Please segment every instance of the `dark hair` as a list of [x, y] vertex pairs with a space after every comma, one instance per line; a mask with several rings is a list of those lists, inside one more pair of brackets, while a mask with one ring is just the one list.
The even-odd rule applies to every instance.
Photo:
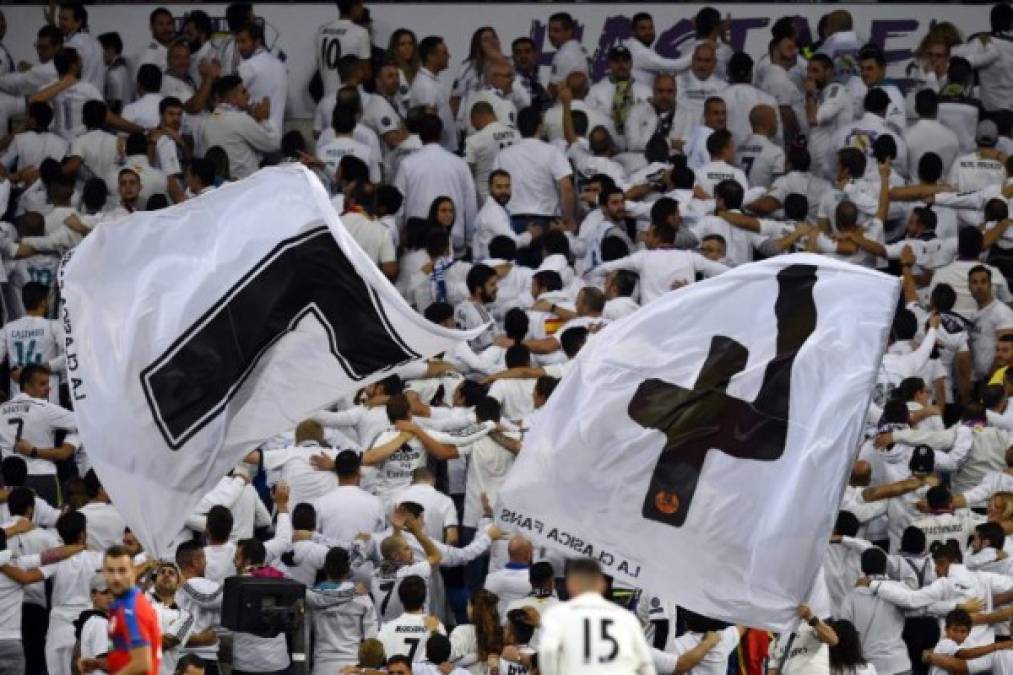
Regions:
[[42, 102], [31, 102], [28, 106], [27, 113], [28, 117], [34, 121], [36, 130], [40, 132], [46, 131], [49, 127], [53, 118], [53, 110], [48, 103]]
[[469, 380], [465, 379], [460, 382], [458, 389], [466, 407], [473, 407], [488, 393], [489, 387], [474, 380]]
[[426, 658], [430, 663], [439, 664], [449, 660], [451, 653], [451, 644], [448, 637], [437, 632], [430, 634], [425, 647]]
[[934, 309], [941, 312], [948, 312], [952, 309], [956, 301], [956, 294], [953, 288], [949, 284], [941, 283], [934, 287], [930, 295], [931, 304]]
[[605, 237], [601, 243], [601, 253], [603, 262], [607, 262], [625, 257], [630, 253], [629, 248], [625, 241], [617, 236], [611, 235]]
[[217, 541], [224, 541], [228, 539], [232, 531], [234, 523], [232, 512], [227, 507], [220, 505], [214, 505], [208, 512], [206, 518], [206, 531], [210, 537]]
[[9, 493], [7, 503], [10, 515], [19, 516], [26, 516], [30, 508], [35, 506], [35, 494], [31, 489], [21, 486], [15, 488]]
[[171, 108], [184, 108], [183, 103], [178, 97], [168, 96], [159, 101], [159, 114], [164, 115], [167, 110]]
[[540, 110], [533, 106], [528, 106], [517, 113], [517, 128], [523, 138], [529, 138], [535, 136], [542, 120], [542, 115]]
[[26, 462], [22, 457], [14, 455], [9, 455], [0, 462], [0, 475], [2, 475], [4, 486], [9, 488], [23, 485], [27, 476], [28, 471]]
[[744, 196], [744, 191], [741, 184], [737, 181], [733, 179], [726, 179], [721, 181], [715, 186], [714, 195], [716, 199], [721, 199], [726, 209], [737, 209], [741, 207]]
[[521, 609], [514, 609], [507, 612], [505, 622], [509, 627], [510, 631], [521, 644], [525, 644], [529, 643], [533, 636], [536, 626], [531, 623], [526, 613]]
[[475, 409], [476, 419], [480, 422], [490, 421], [497, 422], [501, 419], [501, 405], [498, 400], [490, 396], [485, 396], [476, 404]]
[[878, 163], [894, 161], [897, 158], [898, 150], [896, 141], [893, 135], [889, 133], [885, 133], [880, 135], [872, 142], [872, 151], [874, 157]]
[[938, 113], [938, 97], [935, 91], [931, 89], [922, 89], [915, 94], [915, 108], [916, 112], [920, 118], [935, 119]]
[[336, 105], [332, 112], [331, 121], [331, 125], [335, 132], [339, 134], [351, 134], [356, 127], [357, 121], [355, 112], [351, 109], [347, 107]]
[[400, 210], [404, 201], [404, 197], [400, 190], [393, 185], [383, 184], [377, 187], [374, 194], [374, 200], [377, 207], [382, 207], [386, 215], [394, 214]]
[[489, 256], [493, 258], [511, 261], [516, 257], [517, 249], [515, 240], [510, 237], [500, 235], [493, 238], [489, 244]]
[[230, 32], [236, 33], [249, 22], [252, 11], [252, 3], [246, 2], [235, 2], [228, 5], [225, 12], [226, 23]]
[[706, 142], [706, 146], [708, 153], [712, 156], [716, 155], [721, 152], [732, 143], [733, 139], [731, 132], [726, 129], [719, 129], [710, 134]]
[[873, 43], [870, 43], [863, 46], [860, 50], [858, 56], [858, 61], [871, 60], [875, 60], [878, 65], [882, 67], [886, 67], [886, 60], [885, 55], [881, 48]]
[[407, 398], [402, 394], [397, 394], [390, 397], [386, 404], [386, 411], [390, 422], [393, 423], [400, 420], [405, 420], [409, 418], [411, 406]]
[[291, 518], [292, 528], [295, 530], [305, 530], [312, 531], [316, 529], [316, 512], [314, 507], [311, 503], [300, 502], [292, 509]]
[[71, 66], [75, 63], [80, 62], [80, 56], [76, 49], [69, 47], [64, 47], [53, 56], [53, 64], [59, 76], [66, 75], [69, 71]]
[[570, 30], [574, 30], [574, 21], [571, 15], [567, 12], [557, 12], [549, 16], [549, 23], [556, 22], [562, 24], [565, 29]]
[[184, 15], [184, 26], [189, 23], [193, 24], [197, 31], [206, 35], [210, 36], [213, 32], [211, 20], [208, 14], [201, 10], [195, 10]]
[[[574, 326], [563, 331], [559, 338], [561, 348], [568, 358], [573, 359], [586, 342], [588, 334], [588, 328], [581, 326]], [[602, 311], [600, 309], [595, 311]]]
[[443, 131], [443, 125], [441, 119], [436, 115], [429, 113], [425, 113], [420, 118], [418, 122], [418, 132], [420, 139], [424, 144], [435, 143], [439, 142]]
[[976, 260], [981, 254], [983, 247], [983, 234], [977, 227], [962, 227], [958, 233], [958, 256], [963, 259], [970, 260]]
[[905, 308], [899, 308], [895, 314], [891, 331], [891, 337], [895, 340], [909, 340], [913, 339], [917, 332], [917, 320], [914, 314], [909, 310]]
[[23, 288], [21, 295], [23, 305], [26, 310], [33, 310], [39, 307], [49, 296], [49, 288], [38, 282], [27, 282]]
[[18, 383], [22, 388], [31, 383], [35, 376], [41, 374], [47, 377], [51, 374], [51, 371], [47, 365], [34, 363], [23, 366], [18, 381]]
[[236, 75], [224, 75], [216, 80], [214, 87], [214, 93], [219, 99], [227, 95], [236, 88], [242, 85], [242, 79]]
[[256, 539], [250, 538], [238, 540], [236, 545], [237, 551], [246, 564], [254, 566], [265, 564], [266, 559], [266, 549], [263, 543]]
[[981, 540], [985, 542], [990, 546], [999, 550], [1003, 549], [1006, 535], [1002, 526], [995, 522], [989, 522], [979, 523], [975, 528], [976, 532]]
[[926, 152], [920, 157], [917, 169], [918, 179], [925, 183], [937, 183], [943, 174], [943, 162], [939, 155], [933, 152]]
[[489, 280], [496, 277], [496, 271], [492, 268], [486, 265], [480, 263], [473, 266], [469, 271], [466, 277], [466, 286], [470, 294], [474, 294], [478, 290], [484, 287]]
[[405, 665], [411, 670], [413, 667], [413, 661], [409, 656], [402, 654], [398, 654], [392, 656], [387, 659], [386, 664], [388, 668], [393, 665], [398, 664]]
[[325, 557], [324, 570], [327, 577], [332, 580], [341, 580], [348, 576], [350, 569], [350, 557], [348, 551], [341, 547], [332, 547], [328, 551]]
[[517, 344], [507, 348], [504, 356], [505, 364], [507, 368], [525, 367], [530, 365], [530, 350], [525, 344]]
[[410, 575], [403, 578], [400, 583], [397, 591], [398, 597], [406, 611], [416, 611], [422, 609], [425, 603], [427, 593], [426, 584], [423, 578], [417, 575]]
[[86, 9], [80, 1], [66, 1], [59, 4], [59, 9], [62, 10], [67, 9], [71, 10], [75, 21], [79, 22], [82, 26], [87, 27], [88, 14]]
[[849, 620], [832, 620], [828, 624], [838, 636], [838, 642], [830, 647], [830, 660], [831, 672], [840, 672], [845, 669], [852, 669], [867, 663], [863, 653], [860, 635], [854, 625]]
[[849, 175], [853, 178], [859, 178], [863, 176], [865, 172], [867, 162], [865, 154], [862, 151], [852, 147], [847, 147], [839, 150], [837, 154], [838, 161], [841, 166], [848, 170]]
[[997, 2], [992, 8], [990, 12], [990, 26], [993, 33], [1000, 33], [1008, 31], [1013, 27], [1013, 7], [1010, 7], [1007, 3]]
[[947, 614], [945, 618], [945, 627], [964, 627], [970, 630], [974, 624], [971, 616], [966, 610], [960, 609], [954, 609]]
[[361, 462], [359, 454], [352, 450], [343, 450], [336, 455], [335, 460], [335, 473], [340, 477], [350, 477], [357, 476], [360, 470]]
[[806, 219], [809, 209], [809, 203], [806, 194], [792, 193], [786, 196], [783, 207], [786, 218], [793, 220], [802, 221]]
[[550, 398], [554, 390], [559, 383], [559, 379], [548, 375], [543, 375], [536, 379], [534, 390], [543, 398], [547, 400]]
[[443, 38], [439, 36], [427, 36], [418, 43], [417, 52], [419, 59], [423, 64], [431, 54], [435, 51], [439, 44], [444, 42]]
[[949, 507], [952, 500], [951, 494], [948, 488], [940, 484], [929, 489], [926, 494], [926, 500], [931, 510], [941, 510]]
[[198, 179], [201, 184], [206, 187], [214, 184], [215, 178], [215, 169], [213, 164], [205, 158], [193, 157], [188, 168], [189, 172]]
[[153, 64], [142, 64], [138, 70], [137, 75], [137, 83], [140, 88], [149, 93], [156, 93], [160, 91], [162, 83], [162, 72], [160, 68]]
[[856, 516], [851, 512], [846, 510], [842, 510], [838, 513], [833, 532], [837, 535], [852, 537], [856, 537], [860, 528], [860, 524]]
[[454, 316], [454, 308], [449, 303], [441, 302], [432, 302], [425, 310], [423, 314], [427, 320], [435, 324], [440, 324]]
[[924, 553], [926, 544], [926, 537], [924, 532], [919, 528], [913, 526], [909, 526], [903, 531], [900, 544], [900, 551], [904, 553], [916, 554], [920, 554]]
[[635, 292], [637, 283], [639, 279], [638, 275], [634, 272], [627, 270], [620, 270], [615, 273], [612, 280], [612, 284], [619, 297], [630, 297]]
[[87, 521], [84, 515], [78, 511], [69, 511], [58, 518], [56, 525], [56, 530], [64, 544], [70, 545], [78, 542], [80, 538], [86, 531], [87, 525]]
[[[100, 35], [97, 37], [103, 48], [112, 49], [116, 55], [122, 54], [123, 48], [122, 40], [118, 32], [108, 32]], [[42, 37], [42, 30], [38, 36]]]
[[811, 165], [811, 156], [806, 148], [797, 146], [793, 146], [787, 153], [787, 161], [793, 170], [802, 171], [808, 171]]
[[729, 61], [726, 69], [729, 81], [732, 83], [744, 83], [751, 84], [752, 76], [752, 71], [754, 64], [753, 59], [745, 52], [740, 51], [733, 54]]
[[699, 10], [694, 19], [694, 24], [697, 38], [705, 38], [711, 35], [720, 25], [722, 20], [720, 12], [715, 7], [705, 6]]
[[[84, 105], [82, 109], [82, 117], [85, 127], [90, 130], [104, 128], [106, 121], [108, 108], [104, 102], [99, 100], [89, 100]], [[52, 112], [50, 112], [50, 119], [52, 116]]]
[[537, 282], [540, 288], [545, 292], [559, 291], [563, 287], [561, 275], [554, 270], [541, 270], [532, 275], [532, 280]]
[[877, 547], [872, 547], [862, 552], [861, 559], [861, 568], [863, 573], [867, 575], [880, 575], [885, 574], [887, 565], [887, 560], [885, 552]]
[[156, 7], [149, 15], [149, 26], [153, 24], [157, 16], [162, 15], [168, 15], [170, 19], [174, 18], [171, 12], [167, 8], [163, 7]]

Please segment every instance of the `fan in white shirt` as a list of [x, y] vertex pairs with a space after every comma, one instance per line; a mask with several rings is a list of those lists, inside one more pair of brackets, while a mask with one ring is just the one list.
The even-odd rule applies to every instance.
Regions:
[[105, 130], [107, 107], [103, 101], [87, 101], [83, 109], [83, 122], [87, 131], [73, 140], [66, 154], [73, 161], [69, 167], [83, 169], [82, 175], [87, 178], [101, 178], [104, 182], [123, 158], [124, 140]]
[[[590, 675], [646, 675], [655, 673], [651, 654], [638, 619], [630, 612], [604, 599], [601, 594], [605, 589], [605, 582], [598, 563], [589, 559], [578, 559], [570, 562], [566, 578], [567, 589], [571, 599], [550, 608], [541, 619], [538, 659], [539, 672], [549, 675], [562, 675], [566, 673], [584, 673]], [[589, 635], [586, 627], [590, 625], [594, 626]]]
[[513, 217], [527, 215], [549, 217], [561, 214], [564, 220], [572, 221], [574, 214], [574, 202], [573, 171], [563, 152], [554, 146], [539, 139], [543, 128], [541, 112], [530, 106], [519, 113], [517, 127], [523, 139], [499, 152], [493, 167], [507, 171], [512, 179], [512, 194], [508, 207]]
[[346, 450], [339, 453], [334, 460], [334, 470], [338, 477], [338, 486], [325, 495], [317, 499], [313, 504], [317, 514], [317, 529], [327, 539], [333, 541], [351, 541], [360, 532], [373, 533], [383, 531], [386, 521], [385, 508], [381, 500], [359, 487], [361, 462], [356, 451]]
[[682, 149], [700, 119], [686, 107], [677, 103], [676, 96], [677, 83], [675, 76], [666, 73], [655, 76], [651, 99], [638, 103], [630, 110], [625, 127], [626, 143], [628, 152], [643, 152], [651, 138], [659, 133], [666, 141], [666, 145], [673, 149]]
[[338, 71], [338, 60], [345, 55], [353, 55], [367, 63], [371, 56], [371, 46], [369, 31], [356, 23], [364, 14], [364, 3], [360, 0], [338, 0], [339, 18], [321, 26], [317, 32], [316, 43], [316, 52], [317, 68], [320, 74], [325, 94], [334, 93], [343, 83]]
[[713, 195], [717, 184], [726, 180], [734, 180], [741, 186], [744, 192], [749, 189], [749, 183], [744, 172], [731, 164], [735, 157], [735, 145], [731, 132], [726, 129], [718, 129], [708, 136], [706, 145], [710, 161], [696, 169], [697, 184], [707, 195]]
[[715, 130], [726, 129], [727, 115], [727, 107], [723, 99], [714, 95], [706, 99], [703, 105], [703, 123], [695, 127], [688, 138], [684, 148], [684, 153], [687, 158], [687, 164], [691, 169], [696, 170], [708, 163], [711, 158], [706, 144]]
[[600, 111], [608, 112], [618, 134], [617, 139], [620, 147], [625, 147], [624, 135], [625, 122], [632, 107], [638, 103], [651, 100], [652, 90], [648, 85], [635, 80], [632, 76], [632, 54], [625, 46], [613, 46], [609, 51], [607, 63], [608, 75], [592, 86], [586, 98], [588, 105]]
[[488, 195], [476, 218], [475, 233], [472, 246], [474, 259], [483, 260], [489, 257], [489, 244], [497, 237], [506, 237], [513, 241], [518, 248], [531, 244], [532, 238], [541, 234], [542, 228], [534, 224], [529, 224], [526, 231], [519, 234], [514, 232], [510, 222], [510, 214], [506, 208], [511, 196], [511, 177], [506, 171], [499, 169], [490, 172], [488, 183]]
[[80, 55], [82, 62], [81, 76], [97, 90], [102, 91], [104, 87], [104, 74], [103, 50], [98, 40], [88, 32], [88, 13], [85, 7], [79, 3], [61, 3], [57, 16], [57, 25], [64, 35], [64, 47], [73, 49]]
[[49, 310], [49, 288], [41, 283], [29, 282], [22, 287], [21, 298], [26, 315], [8, 323], [0, 329], [0, 361], [7, 361], [11, 371], [9, 392], [12, 397], [21, 391], [17, 384], [23, 367], [31, 364], [47, 366], [51, 372], [49, 380], [49, 400], [55, 404], [59, 403], [59, 389], [60, 373], [65, 369], [65, 357], [64, 353], [65, 333], [61, 322], [47, 318]]
[[638, 251], [626, 257], [604, 263], [596, 268], [595, 275], [603, 275], [620, 270], [624, 270], [637, 273], [640, 277], [639, 282], [641, 303], [645, 305], [678, 287], [695, 283], [698, 272], [706, 277], [719, 275], [728, 270], [727, 266], [707, 259], [694, 251], [684, 251], [673, 248], [676, 234], [675, 228], [665, 222], [654, 222], [648, 232], [647, 250]]
[[[471, 124], [477, 130], [466, 139], [464, 156], [473, 173], [479, 200], [484, 203], [489, 194], [489, 186], [497, 156], [501, 150], [512, 145], [520, 140], [520, 136], [512, 126], [513, 122], [498, 121], [492, 107], [488, 102], [480, 101], [472, 105], [470, 114]], [[475, 257], [481, 259], [485, 255], [479, 256], [476, 252]]]
[[122, 113], [123, 118], [147, 130], [157, 127], [160, 121], [159, 104], [163, 97], [161, 93], [162, 83], [162, 71], [156, 66], [149, 63], [141, 66], [138, 71], [137, 76], [138, 99], [124, 106]]
[[703, 114], [705, 101], [709, 98], [720, 95], [727, 86], [727, 82], [717, 74], [717, 52], [713, 44], [708, 42], [700, 42], [694, 49], [690, 69], [678, 76], [678, 102], [688, 110], [696, 118]]
[[837, 149], [852, 147], [861, 150], [870, 162], [875, 158], [874, 145], [879, 138], [888, 135], [892, 137], [896, 145], [896, 157], [892, 162], [899, 173], [907, 172], [908, 163], [907, 148], [900, 133], [887, 124], [885, 116], [889, 103], [889, 98], [881, 88], [873, 88], [864, 96], [864, 115], [858, 119], [839, 128], [832, 137], [832, 146]]
[[960, 192], [966, 192], [982, 190], [994, 185], [1004, 186], [1007, 176], [1006, 168], [995, 148], [998, 137], [997, 127], [992, 120], [984, 120], [978, 124], [976, 138], [978, 150], [957, 157], [952, 165], [948, 182]]
[[19, 171], [31, 168], [38, 168], [47, 157], [60, 161], [67, 152], [68, 144], [64, 138], [48, 130], [53, 120], [53, 110], [48, 104], [36, 102], [28, 105], [28, 130], [14, 135], [13, 139], [0, 159], [0, 164], [12, 171], [16, 166]]
[[807, 133], [808, 125], [802, 81], [804, 80], [807, 66], [805, 60], [799, 57], [797, 37], [781, 34], [774, 37], [769, 46], [769, 57], [761, 56], [756, 67], [757, 86], [772, 96], [776, 101], [783, 127], [784, 136], [789, 145], [800, 134]]
[[576, 24], [572, 16], [566, 12], [559, 12], [549, 16], [547, 35], [550, 43], [556, 50], [552, 59], [550, 75], [550, 89], [566, 80], [569, 75], [573, 72], [589, 73], [589, 60], [587, 54], [582, 45], [576, 38], [575, 32]]
[[827, 55], [819, 53], [810, 58], [807, 68], [808, 74], [805, 85], [806, 97], [806, 115], [810, 126], [809, 133], [808, 149], [818, 172], [822, 172], [827, 179], [835, 177], [837, 147], [833, 143], [834, 136], [839, 129], [853, 120], [853, 107], [852, 98], [844, 86], [833, 81], [834, 73], [834, 63]]
[[919, 120], [903, 130], [903, 138], [908, 148], [908, 175], [912, 177], [918, 176], [918, 165], [922, 156], [930, 152], [934, 153], [941, 158], [943, 166], [943, 175], [948, 175], [960, 148], [960, 141], [956, 134], [947, 126], [938, 121], [938, 95], [930, 89], [924, 89], [915, 94], [915, 107]]
[[977, 303], [977, 310], [972, 317], [971, 348], [976, 379], [987, 379], [992, 373], [996, 357], [996, 344], [1001, 336], [1013, 333], [1013, 312], [1007, 304], [999, 301], [994, 297], [992, 285], [992, 270], [985, 266], [981, 265], [970, 268], [968, 275], [968, 287], [971, 295]]
[[887, 94], [889, 101], [884, 117], [888, 125], [896, 132], [903, 132], [907, 124], [906, 105], [904, 97], [899, 88], [886, 78], [887, 64], [883, 50], [878, 46], [870, 44], [862, 48], [858, 56], [859, 78], [849, 78], [848, 87], [852, 95], [855, 107], [854, 114], [857, 119], [862, 116], [861, 104], [867, 92], [879, 87]]
[[87, 668], [87, 672], [105, 675], [107, 671], [102, 668], [107, 662], [107, 655], [110, 645], [108, 612], [114, 598], [103, 573], [97, 572], [90, 581], [91, 609], [84, 612], [75, 622], [75, 631], [79, 644], [79, 655], [78, 668]]
[[680, 73], [689, 67], [690, 57], [684, 56], [677, 59], [666, 58], [657, 53], [652, 47], [656, 38], [655, 26], [651, 15], [645, 12], [638, 12], [631, 19], [632, 36], [622, 43], [630, 50], [633, 65], [632, 74], [635, 80], [649, 87], [653, 85], [656, 75], [663, 73]]
[[464, 102], [459, 114], [461, 121], [467, 125], [466, 133], [470, 135], [475, 132], [476, 128], [470, 117], [476, 104], [480, 102], [488, 103], [493, 110], [496, 120], [511, 127], [516, 123], [516, 116], [518, 108], [514, 101], [515, 95], [519, 93], [524, 96], [526, 105], [531, 103], [525, 89], [519, 86], [515, 92], [514, 85], [515, 72], [509, 62], [504, 60], [494, 62], [488, 66], [488, 85], [470, 94]]
[[[407, 610], [401, 599], [400, 586], [408, 582], [413, 605], [410, 609], [421, 612], [427, 604], [427, 585], [433, 569], [437, 568], [442, 559], [441, 551], [428, 536], [419, 519], [403, 507], [399, 507], [392, 516], [393, 534], [382, 541], [379, 546], [382, 561], [371, 577], [370, 589], [381, 625], [387, 624]], [[401, 532], [405, 530], [412, 534], [426, 557], [416, 563], [413, 550]]]
[[247, 113], [250, 102], [250, 96], [241, 79], [236, 76], [223, 76], [216, 81], [215, 94], [219, 103], [201, 128], [203, 139], [200, 147], [210, 148], [219, 145], [228, 155], [231, 177], [238, 180], [251, 174], [259, 168], [262, 153], [277, 150], [280, 144], [281, 130], [273, 126], [268, 119], [271, 105], [269, 100], [261, 100]]
[[727, 129], [732, 132], [736, 145], [743, 143], [751, 132], [751, 113], [757, 105], [766, 105], [774, 110], [775, 119], [773, 135], [777, 135], [777, 110], [778, 104], [774, 97], [753, 85], [753, 59], [744, 52], [736, 52], [728, 63], [728, 73], [729, 85], [719, 95], [726, 102], [728, 113]]
[[111, 546], [122, 543], [126, 526], [123, 517], [111, 503], [109, 497], [92, 468], [84, 476], [84, 482], [89, 502], [77, 510], [86, 517], [88, 532], [88, 549], [96, 551], [104, 551]]
[[777, 118], [774, 108], [762, 104], [753, 108], [749, 114], [749, 118], [752, 134], [736, 146], [736, 162], [743, 170], [749, 182], [749, 186], [769, 188], [775, 179], [785, 174], [785, 154], [783, 148], [773, 141], [777, 128]]
[[52, 106], [54, 114], [52, 128], [54, 132], [60, 134], [69, 142], [83, 131], [82, 113], [84, 104], [90, 100], [102, 100], [102, 93], [88, 81], [81, 78], [81, 58], [73, 48], [65, 48], [54, 56], [53, 61], [59, 78], [38, 91], [30, 97], [29, 102], [47, 102]]
[[[380, 157], [371, 148], [358, 141], [352, 136], [357, 123], [355, 112], [348, 107], [336, 105], [333, 110], [331, 121], [331, 128], [335, 133], [327, 142], [317, 144], [316, 154], [324, 164], [327, 175], [333, 179], [336, 175], [339, 163], [344, 156], [351, 155], [361, 160], [368, 168], [370, 182], [377, 183], [381, 182]], [[343, 177], [347, 181], [349, 177]]]
[[378, 628], [377, 615], [373, 602], [368, 596], [357, 594], [355, 584], [349, 580], [351, 570], [348, 552], [344, 548], [334, 547], [327, 552], [324, 563], [326, 580], [307, 590], [307, 603], [311, 610], [314, 639], [313, 663], [315, 675], [338, 672], [344, 667], [356, 665], [359, 645], [364, 639], [376, 637]]
[[447, 47], [442, 38], [435, 36], [429, 36], [420, 42], [417, 50], [421, 65], [412, 83], [409, 97], [410, 107], [423, 106], [435, 110], [442, 124], [440, 143], [449, 152], [456, 152], [458, 148], [456, 120], [450, 105], [450, 89], [445, 82], [440, 79], [439, 75], [448, 68], [450, 56]]
[[236, 71], [248, 88], [251, 98], [256, 101], [266, 99], [270, 101], [269, 121], [272, 127], [279, 130], [283, 129], [288, 91], [287, 86], [287, 72], [284, 64], [266, 48], [264, 40], [264, 29], [259, 23], [250, 23], [236, 34], [236, 44], [242, 59]]

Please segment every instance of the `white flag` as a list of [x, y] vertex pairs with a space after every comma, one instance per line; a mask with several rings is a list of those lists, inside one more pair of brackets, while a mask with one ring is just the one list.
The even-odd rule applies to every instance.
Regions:
[[440, 328], [413, 312], [344, 229], [317, 179], [300, 166], [268, 168], [246, 179], [165, 210], [139, 213], [98, 226], [69, 257], [62, 269], [68, 369], [79, 431], [91, 462], [117, 508], [148, 551], [163, 555], [197, 501], [251, 449], [349, 392], [386, 375], [391, 367], [441, 352], [474, 334]]
[[899, 281], [882, 273], [804, 253], [742, 266], [720, 276], [667, 295], [599, 333], [588, 342], [542, 412], [536, 414], [523, 449], [498, 496], [497, 519], [502, 524], [569, 555], [594, 557], [619, 581], [648, 589], [708, 617], [780, 631], [797, 621], [795, 607], [809, 597], [834, 522], [898, 299]]

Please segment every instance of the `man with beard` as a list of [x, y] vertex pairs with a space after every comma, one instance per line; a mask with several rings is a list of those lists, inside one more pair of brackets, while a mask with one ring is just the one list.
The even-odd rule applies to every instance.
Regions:
[[513, 231], [510, 222], [510, 215], [506, 207], [511, 197], [511, 177], [506, 171], [499, 169], [490, 173], [488, 183], [488, 195], [476, 218], [475, 233], [473, 244], [473, 256], [475, 260], [483, 260], [489, 257], [489, 245], [496, 236], [506, 236], [513, 240], [518, 247], [528, 246], [533, 238], [541, 235], [542, 228], [534, 224], [529, 224], [526, 231], [518, 234]]
[[477, 352], [491, 345], [494, 337], [495, 325], [492, 321], [492, 316], [487, 306], [496, 300], [498, 288], [496, 271], [487, 265], [479, 264], [472, 267], [467, 276], [466, 281], [467, 288], [470, 296], [468, 300], [460, 303], [455, 307], [455, 319], [460, 329], [467, 330], [485, 325], [487, 329], [476, 337], [469, 341], [470, 346]]

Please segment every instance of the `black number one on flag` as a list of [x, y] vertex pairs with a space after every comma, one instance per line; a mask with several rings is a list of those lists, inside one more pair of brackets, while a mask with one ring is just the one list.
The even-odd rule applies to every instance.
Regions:
[[678, 527], [683, 525], [690, 509], [707, 451], [715, 450], [740, 459], [774, 461], [783, 454], [788, 428], [791, 371], [797, 352], [815, 329], [817, 313], [812, 291], [816, 281], [816, 267], [809, 265], [791, 265], [777, 274], [778, 293], [775, 305], [777, 328], [776, 353], [767, 364], [760, 390], [755, 400], [750, 402], [729, 396], [726, 392], [730, 379], [745, 369], [749, 353], [747, 348], [732, 338], [719, 335], [712, 337], [709, 352], [693, 388], [688, 389], [654, 378], [640, 384], [628, 407], [628, 415], [641, 426], [661, 430], [668, 438], [651, 478], [641, 514], [646, 518]]
[[[388, 320], [382, 302], [343, 253], [327, 227], [318, 227], [281, 242], [253, 267], [141, 373], [141, 382], [153, 418], [170, 449], [176, 450], [220, 414], [270, 348], [309, 315], [318, 321], [328, 335], [329, 350], [349, 378], [357, 382], [370, 374], [421, 357], [404, 342]], [[304, 358], [318, 358], [317, 354], [306, 354]]]

